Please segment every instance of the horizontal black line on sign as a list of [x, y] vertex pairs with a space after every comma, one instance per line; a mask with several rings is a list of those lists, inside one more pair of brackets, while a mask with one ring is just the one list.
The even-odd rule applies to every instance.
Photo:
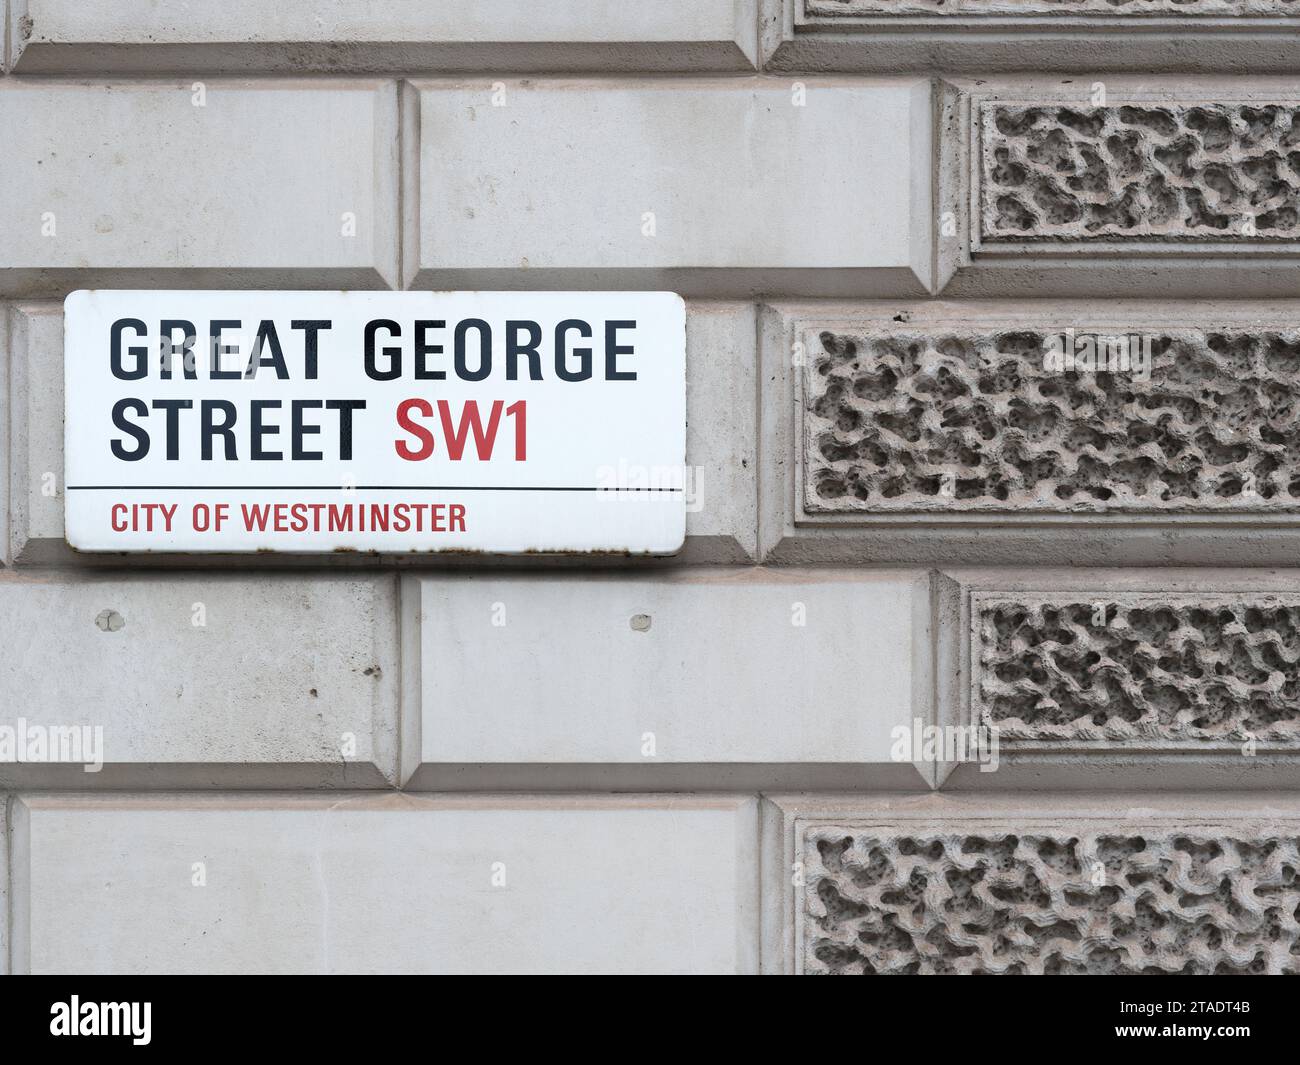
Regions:
[[569, 492], [684, 492], [682, 487], [617, 487], [609, 488], [589, 486], [490, 486], [468, 485], [358, 485], [352, 486], [324, 485], [68, 485], [66, 491], [95, 490], [132, 491], [312, 491], [326, 490], [347, 491], [377, 490], [392, 491], [509, 491]]

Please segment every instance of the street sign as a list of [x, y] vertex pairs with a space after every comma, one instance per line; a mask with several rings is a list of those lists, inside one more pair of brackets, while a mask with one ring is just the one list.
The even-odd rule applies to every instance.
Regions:
[[688, 482], [685, 465], [685, 309], [675, 293], [562, 292], [77, 291], [65, 300], [65, 521], [68, 544], [81, 551], [239, 552], [415, 551], [672, 553], [683, 545]]

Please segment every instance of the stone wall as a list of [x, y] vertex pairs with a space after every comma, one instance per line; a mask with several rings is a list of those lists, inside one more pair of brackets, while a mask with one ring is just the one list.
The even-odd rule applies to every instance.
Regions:
[[[1296, 972], [1300, 807], [1300, 120], [1300, 0], [653, 0], [462, 0], [269, 5], [256, 0], [0, 0], [0, 637], [0, 972], [609, 971], [863, 973]], [[683, 551], [670, 559], [248, 555], [79, 555], [63, 541], [63, 300], [73, 289], [109, 288], [675, 290], [687, 298], [687, 460], [698, 481]], [[60, 742], [102, 728], [100, 767], [4, 756], [4, 727]]]

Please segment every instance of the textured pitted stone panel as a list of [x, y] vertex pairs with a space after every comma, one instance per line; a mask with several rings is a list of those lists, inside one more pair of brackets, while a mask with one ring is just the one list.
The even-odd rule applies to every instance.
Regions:
[[1191, 240], [1238, 241], [1294, 240], [1300, 233], [1300, 106], [1293, 103], [1160, 103], [1084, 106], [1047, 101], [1040, 103], [985, 102], [981, 110], [981, 230], [985, 241]]
[[802, 890], [804, 972], [820, 974], [970, 973], [975, 974], [1294, 974], [1300, 972], [1300, 842], [1295, 825], [1248, 828], [1193, 824], [1150, 824], [1119, 820], [1108, 826], [981, 821], [964, 829], [950, 821], [897, 826], [820, 826], [805, 828], [801, 853], [806, 885]]
[[[1050, 327], [953, 324], [814, 332], [804, 340], [809, 354], [804, 385], [804, 511], [810, 513], [971, 512], [1286, 513], [1300, 508], [1300, 330], [1282, 328], [1165, 328], [1078, 330], [1072, 342]], [[1060, 370], [1048, 356], [1050, 349], [1070, 346], [1077, 359], [1084, 337], [1130, 338], [1127, 371]], [[1108, 365], [1125, 366], [1112, 348], [1103, 355]], [[1149, 378], [1135, 355], [1150, 351]]]
[[973, 695], [980, 722], [998, 728], [1002, 741], [1027, 740], [1111, 746], [1154, 742], [1166, 746], [1201, 746], [1218, 741], [1238, 744], [1248, 738], [1295, 747], [1300, 735], [1300, 596], [1173, 594], [1112, 596], [1062, 593], [1052, 597], [974, 598], [973, 605], [977, 679]]
[[817, 21], [830, 21], [841, 18], [887, 15], [930, 15], [1075, 16], [1286, 16], [1300, 12], [1300, 0], [802, 0], [805, 17]]
[[[1140, 72], [1143, 79], [1162, 74], [1280, 74], [1291, 80], [1300, 58], [1300, 0], [760, 0], [763, 67], [768, 72], [850, 71], [881, 74], [907, 70], [941, 70], [947, 78], [970, 74], [986, 87], [995, 72], [1065, 75], [1068, 83], [1043, 84], [1049, 94], [1074, 92], [1076, 102], [1090, 102], [1087, 93], [1098, 73]], [[1109, 99], [1097, 103], [1114, 102], [1121, 78], [1106, 78]], [[1284, 99], [1292, 86], [1283, 85]], [[1213, 93], [1203, 99], [1221, 99]]]

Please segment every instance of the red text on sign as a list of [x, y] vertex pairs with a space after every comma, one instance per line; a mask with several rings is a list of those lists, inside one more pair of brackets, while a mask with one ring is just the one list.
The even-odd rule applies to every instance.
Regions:
[[[479, 460], [486, 461], [492, 458], [505, 401], [493, 400], [486, 428], [483, 423], [478, 402], [472, 399], [464, 403], [458, 423], [454, 425], [449, 402], [439, 399], [436, 404], [447, 457], [452, 461], [460, 461], [464, 455], [469, 436], [473, 435], [475, 451]], [[435, 435], [433, 429], [415, 418], [432, 419], [434, 411], [431, 403], [423, 398], [409, 398], [398, 405], [396, 415], [399, 427], [416, 439], [417, 447], [400, 438], [395, 441], [396, 452], [403, 460], [422, 461], [432, 456], [435, 450]], [[526, 401], [520, 400], [504, 408], [505, 416], [514, 420], [514, 457], [516, 461], [526, 461]]]

